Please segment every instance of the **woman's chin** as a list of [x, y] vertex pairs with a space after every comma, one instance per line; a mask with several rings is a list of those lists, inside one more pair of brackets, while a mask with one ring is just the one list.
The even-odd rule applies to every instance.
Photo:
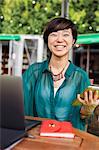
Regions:
[[62, 52], [61, 52], [54, 53], [54, 56], [61, 57], [68, 55], [69, 52], [64, 53]]

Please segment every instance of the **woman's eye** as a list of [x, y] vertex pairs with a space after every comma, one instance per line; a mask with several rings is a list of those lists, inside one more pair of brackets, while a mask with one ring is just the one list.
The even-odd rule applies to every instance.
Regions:
[[68, 34], [63, 34], [63, 36], [67, 37], [68, 36], [70, 35]]
[[58, 35], [57, 34], [53, 33], [49, 35], [52, 36], [54, 37]]

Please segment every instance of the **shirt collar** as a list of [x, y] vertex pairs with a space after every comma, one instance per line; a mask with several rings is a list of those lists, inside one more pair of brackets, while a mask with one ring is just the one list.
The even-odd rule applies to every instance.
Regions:
[[75, 71], [76, 67], [73, 63], [69, 60], [70, 63], [65, 73], [65, 77], [68, 78], [69, 78], [74, 71]]
[[42, 68], [42, 72], [49, 71], [49, 65], [48, 67], [49, 64], [49, 60], [45, 60]]
[[[70, 63], [65, 73], [65, 77], [68, 78], [69, 78], [74, 71], [75, 71], [76, 67], [73, 63], [69, 60]], [[49, 71], [50, 71], [48, 66], [49, 64], [49, 60], [45, 60], [47, 61], [44, 61], [44, 64], [42, 68], [42, 72]]]

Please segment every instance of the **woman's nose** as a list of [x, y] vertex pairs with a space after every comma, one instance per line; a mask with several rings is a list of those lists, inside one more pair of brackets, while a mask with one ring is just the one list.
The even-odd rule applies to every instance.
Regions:
[[63, 40], [63, 35], [62, 34], [58, 34], [57, 39], [58, 42], [62, 42]]

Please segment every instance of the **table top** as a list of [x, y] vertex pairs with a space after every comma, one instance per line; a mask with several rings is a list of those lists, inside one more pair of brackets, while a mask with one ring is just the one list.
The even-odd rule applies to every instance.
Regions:
[[[66, 150], [67, 147], [68, 149], [69, 150], [98, 150], [99, 148], [99, 139], [98, 137], [88, 133], [74, 128], [75, 138], [73, 139], [64, 138], [50, 137], [42, 137], [39, 135], [40, 131], [40, 125], [37, 126], [28, 131], [29, 134], [34, 136], [34, 138], [25, 138], [14, 147], [13, 150], [42, 150], [46, 149], [44, 150]], [[44, 120], [47, 118], [30, 117], [25, 117], [28, 119], [40, 120]]]

